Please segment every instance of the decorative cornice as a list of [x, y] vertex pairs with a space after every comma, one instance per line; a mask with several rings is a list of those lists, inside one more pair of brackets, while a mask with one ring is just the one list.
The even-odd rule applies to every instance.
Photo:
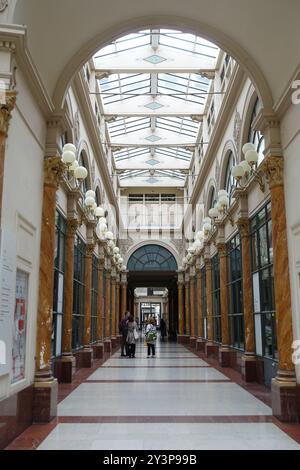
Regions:
[[250, 231], [250, 223], [248, 218], [239, 218], [237, 221], [237, 225], [241, 238], [244, 238], [249, 237]]
[[1, 103], [0, 106], [0, 133], [3, 133], [6, 137], [7, 135], [11, 117], [12, 110], [14, 109], [16, 103], [16, 99], [17, 93], [18, 92], [9, 90], [4, 92], [5, 94], [5, 103]]
[[79, 226], [79, 222], [78, 219], [72, 218], [74, 219], [68, 219], [67, 222], [67, 236], [72, 238], [75, 237], [76, 233], [77, 230]]
[[58, 188], [60, 182], [61, 182], [65, 168], [65, 166], [62, 161], [60, 157], [48, 157], [44, 159], [44, 183], [45, 185], [52, 186]]
[[282, 157], [274, 156], [269, 156], [264, 160], [262, 164], [262, 168], [267, 178], [269, 184], [270, 190], [278, 186], [283, 186], [284, 182], [283, 169], [284, 171], [284, 161]]
[[0, 0], [0, 13], [2, 13], [8, 6], [8, 0]]

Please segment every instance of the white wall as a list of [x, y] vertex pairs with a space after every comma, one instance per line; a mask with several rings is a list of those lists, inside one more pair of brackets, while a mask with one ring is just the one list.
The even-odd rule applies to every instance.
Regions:
[[[21, 389], [33, 382], [34, 374], [34, 363], [39, 280], [39, 261], [42, 203], [44, 146], [46, 133], [46, 125], [43, 117], [29, 90], [21, 73], [17, 71], [17, 86], [18, 92], [16, 108], [13, 112], [7, 140], [4, 175], [4, 184], [2, 214], [2, 225], [4, 233], [8, 234], [8, 242], [14, 251], [16, 264], [13, 271], [19, 268], [29, 273], [29, 295], [28, 300], [27, 323], [26, 361], [25, 380], [14, 385], [10, 385], [11, 379], [8, 375], [0, 377], [0, 399], [13, 392]], [[12, 306], [10, 314], [14, 317], [14, 306]]]

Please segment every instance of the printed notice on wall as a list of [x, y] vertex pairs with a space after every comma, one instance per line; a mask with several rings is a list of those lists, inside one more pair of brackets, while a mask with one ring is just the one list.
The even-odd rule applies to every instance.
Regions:
[[28, 284], [29, 274], [18, 269], [16, 275], [16, 287], [14, 320], [13, 337], [12, 360], [12, 384], [25, 378], [26, 343], [26, 326], [27, 314], [28, 292]]
[[0, 376], [9, 373], [11, 367], [12, 335], [12, 322], [14, 310], [15, 296], [16, 257], [16, 240], [14, 234], [3, 231], [1, 232], [0, 265]]

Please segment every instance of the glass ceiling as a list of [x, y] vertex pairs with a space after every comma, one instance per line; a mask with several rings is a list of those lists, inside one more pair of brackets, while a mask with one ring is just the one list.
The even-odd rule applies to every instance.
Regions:
[[[113, 151], [116, 166], [118, 170], [118, 163], [128, 160], [128, 170], [122, 170], [119, 181], [140, 178], [142, 186], [154, 184], [157, 179], [163, 184], [164, 178], [174, 178], [175, 183], [183, 186], [185, 177], [180, 170], [187, 168], [187, 164], [192, 158], [193, 147], [197, 140], [201, 118], [210, 89], [211, 80], [214, 75], [219, 50], [217, 46], [195, 35], [171, 30], [148, 30], [128, 35], [114, 41], [99, 51], [94, 57], [95, 68], [98, 78], [98, 91], [107, 120], [108, 139]], [[155, 170], [155, 164], [163, 164], [170, 161], [169, 168]], [[138, 162], [146, 168], [137, 171], [133, 165]]]

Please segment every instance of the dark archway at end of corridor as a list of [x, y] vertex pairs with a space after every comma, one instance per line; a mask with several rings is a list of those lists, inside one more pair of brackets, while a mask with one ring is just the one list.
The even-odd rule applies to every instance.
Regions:
[[138, 248], [130, 257], [127, 264], [128, 276], [128, 305], [131, 312], [134, 308], [134, 290], [139, 287], [156, 287], [168, 289], [168, 326], [169, 336], [175, 339], [178, 331], [178, 302], [177, 279], [177, 262], [174, 256], [169, 250], [162, 246], [154, 244], [149, 244]]

